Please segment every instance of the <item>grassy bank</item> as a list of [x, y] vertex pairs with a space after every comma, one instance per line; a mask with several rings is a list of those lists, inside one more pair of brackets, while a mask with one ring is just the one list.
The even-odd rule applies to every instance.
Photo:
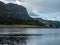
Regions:
[[48, 27], [43, 26], [31, 25], [0, 25], [0, 28], [50, 28]]

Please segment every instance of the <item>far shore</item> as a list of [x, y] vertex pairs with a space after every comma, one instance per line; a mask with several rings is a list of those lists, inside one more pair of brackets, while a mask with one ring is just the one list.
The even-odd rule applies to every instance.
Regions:
[[0, 28], [56, 28], [54, 27], [49, 27], [43, 26], [31, 25], [0, 25]]

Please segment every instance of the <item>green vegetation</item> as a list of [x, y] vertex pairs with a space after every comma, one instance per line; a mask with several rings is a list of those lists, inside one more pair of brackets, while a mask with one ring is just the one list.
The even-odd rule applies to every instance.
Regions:
[[[6, 28], [10, 27], [13, 28], [11, 27], [15, 28], [13, 27], [24, 28], [36, 28], [34, 27], [38, 28], [37, 27], [42, 28], [46, 28], [49, 27], [47, 28], [52, 27], [54, 26], [48, 24], [44, 24], [41, 22], [38, 21], [40, 20], [36, 20], [32, 18], [28, 19], [24, 18], [15, 18], [17, 17], [10, 15], [12, 14], [1, 14], [0, 17], [0, 27], [8, 27]], [[2, 15], [2, 16], [1, 17], [1, 15]]]
[[43, 26], [31, 25], [0, 25], [0, 28], [51, 28], [49, 27]]

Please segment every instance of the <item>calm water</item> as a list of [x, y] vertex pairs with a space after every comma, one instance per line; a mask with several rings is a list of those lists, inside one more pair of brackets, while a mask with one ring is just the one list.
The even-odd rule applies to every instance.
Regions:
[[[21, 40], [19, 45], [53, 45], [60, 45], [60, 29], [51, 29], [47, 28], [49, 29], [43, 28], [0, 28], [0, 34], [43, 34], [38, 36], [36, 36], [36, 35], [25, 37], [29, 39], [26, 40], [21, 41], [23, 40]], [[25, 41], [25, 44], [24, 43], [24, 41]], [[15, 43], [14, 45], [16, 45]], [[22, 44], [22, 42], [23, 42], [23, 43]], [[18, 45], [18, 44], [17, 43], [17, 45]]]

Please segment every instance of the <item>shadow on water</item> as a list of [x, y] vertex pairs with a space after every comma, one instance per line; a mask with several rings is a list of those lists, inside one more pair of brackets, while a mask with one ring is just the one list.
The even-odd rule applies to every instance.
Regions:
[[18, 44], [22, 45], [26, 45], [27, 44], [26, 40], [28, 39], [28, 36], [18, 36], [18, 33], [17, 36], [13, 35], [8, 35], [2, 34], [4, 35], [0, 35], [0, 45], [6, 45], [4, 44], [9, 45], [20, 45]]
[[22, 45], [26, 45], [27, 43], [28, 38], [29, 40], [29, 36], [41, 36], [41, 34], [0, 34], [0, 45], [20, 45], [18, 44]]
[[[27, 30], [19, 28], [20, 29], [13, 29], [7, 28], [9, 29], [2, 28], [4, 29], [0, 29], [0, 45], [27, 45], [27, 40], [29, 40], [29, 36], [41, 36], [41, 34], [26, 34], [27, 33]], [[18, 34], [16, 34], [17, 32]], [[26, 33], [24, 34], [22, 33]], [[15, 34], [15, 32], [16, 32], [16, 33]], [[18, 33], [18, 32], [19, 32], [20, 33]]]

